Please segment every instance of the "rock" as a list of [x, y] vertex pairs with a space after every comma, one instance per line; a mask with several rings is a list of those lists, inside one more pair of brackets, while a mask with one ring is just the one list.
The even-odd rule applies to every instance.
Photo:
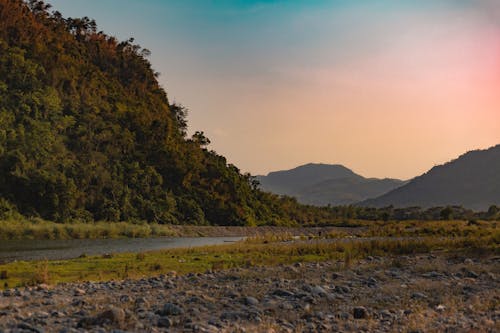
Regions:
[[294, 295], [295, 294], [291, 292], [286, 290], [280, 289], [276, 289], [272, 294], [276, 296], [283, 297], [293, 297]]
[[256, 298], [249, 296], [247, 296], [243, 298], [243, 303], [248, 306], [256, 306], [260, 303], [259, 302]]
[[44, 319], [49, 318], [49, 314], [48, 313], [44, 311], [39, 311], [41, 312], [38, 312], [34, 315], [37, 317], [41, 319]]
[[424, 294], [419, 292], [416, 292], [411, 295], [412, 300], [413, 299], [417, 299], [419, 300], [425, 299], [429, 298]]
[[166, 328], [171, 328], [169, 327], [173, 326], [173, 322], [170, 318], [166, 317], [160, 317], [157, 322], [157, 325], [155, 326]]
[[430, 271], [432, 272], [424, 273], [422, 275], [423, 277], [428, 278], [438, 278], [443, 276], [442, 274], [435, 271]]
[[314, 295], [325, 296], [328, 294], [321, 286], [314, 286], [311, 291]]
[[366, 308], [362, 306], [358, 306], [353, 309], [353, 317], [356, 319], [364, 319], [368, 318], [368, 312]]
[[81, 296], [86, 294], [85, 290], [78, 288], [77, 287], [74, 291], [74, 295], [77, 296]]
[[435, 309], [438, 312], [443, 312], [447, 309], [446, 308], [444, 305], [440, 304], [436, 306]]
[[472, 259], [468, 258], [467, 257], [464, 261], [464, 264], [469, 265], [475, 264], [474, 263], [474, 261]]
[[379, 312], [379, 317], [384, 320], [391, 320], [393, 318], [393, 314], [388, 310], [383, 310]]
[[245, 317], [245, 314], [240, 312], [234, 311], [229, 311], [227, 312], [223, 312], [220, 317], [221, 320], [224, 321], [229, 321], [233, 322]]
[[55, 310], [50, 313], [51, 317], [59, 318], [64, 316], [64, 314], [63, 313], [56, 310]]
[[17, 328], [28, 331], [36, 333], [44, 333], [44, 330], [40, 328], [32, 326], [26, 323], [22, 322], [17, 324]]
[[60, 330], [59, 329], [58, 333], [78, 333], [79, 331], [77, 329], [73, 328], [64, 328]]
[[366, 284], [369, 286], [375, 286], [378, 282], [375, 278], [371, 277], [366, 281]]
[[469, 278], [473, 278], [475, 279], [479, 277], [479, 275], [473, 271], [469, 270], [464, 270], [465, 276]]
[[287, 301], [286, 301], [279, 306], [279, 307], [284, 310], [288, 310], [290, 311], [295, 309], [293, 308], [295, 308], [293, 304]]
[[351, 289], [349, 287], [345, 286], [335, 286], [334, 291], [337, 293], [345, 294], [346, 293], [350, 293], [351, 291]]
[[129, 295], [125, 294], [123, 295], [121, 295], [120, 298], [120, 302], [122, 303], [126, 303], [131, 301], [131, 297]]
[[136, 297], [134, 304], [136, 308], [149, 308], [150, 306], [150, 305], [147, 299], [143, 297], [138, 297], [137, 299]]
[[184, 310], [180, 307], [172, 303], [166, 303], [163, 307], [163, 308], [160, 312], [161, 315], [166, 316], [175, 316], [182, 315], [184, 312]]
[[111, 306], [106, 310], [97, 315], [95, 319], [96, 324], [101, 324], [106, 322], [107, 321], [114, 324], [123, 324], [125, 320], [125, 311], [122, 309], [117, 307]]
[[223, 326], [222, 322], [215, 318], [211, 318], [208, 320], [208, 324], [211, 326], [213, 326], [219, 328], [219, 329], [223, 327]]
[[45, 291], [49, 290], [49, 286], [47, 284], [43, 283], [38, 285], [37, 286], [37, 290], [40, 291]]

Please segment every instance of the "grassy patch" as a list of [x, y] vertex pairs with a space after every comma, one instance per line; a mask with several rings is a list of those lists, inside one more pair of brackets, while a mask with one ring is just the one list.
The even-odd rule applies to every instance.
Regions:
[[166, 225], [150, 224], [136, 224], [128, 222], [100, 222], [84, 223], [80, 222], [68, 223], [58, 223], [37, 219], [28, 219], [24, 220], [4, 220], [0, 221], [0, 240], [15, 240], [26, 239], [30, 240], [53, 239], [83, 239], [116, 238], [127, 237], [129, 238], [171, 236], [175, 234], [174, 230], [170, 227]]
[[495, 234], [498, 242], [500, 239], [500, 221], [465, 221], [457, 220], [455, 221], [390, 221], [386, 222], [380, 221], [360, 221], [359, 224], [366, 227], [360, 235], [364, 237], [423, 237], [428, 236], [451, 237], [483, 237]]

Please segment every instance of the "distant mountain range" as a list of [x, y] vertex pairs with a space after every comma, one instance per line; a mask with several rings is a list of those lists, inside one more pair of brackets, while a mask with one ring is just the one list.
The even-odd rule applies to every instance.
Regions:
[[341, 165], [315, 164], [308, 164], [289, 170], [272, 172], [265, 176], [257, 176], [263, 190], [279, 194], [289, 195], [297, 198], [300, 203], [318, 205], [345, 205], [352, 204], [371, 207], [382, 207], [392, 205], [396, 207], [419, 206], [423, 208], [452, 205], [457, 205], [476, 210], [486, 210], [493, 204], [500, 205], [500, 144], [486, 150], [478, 150], [469, 152], [446, 164], [434, 167], [426, 173], [407, 182], [395, 179], [386, 179], [366, 178]]
[[458, 158], [443, 165], [434, 167], [426, 173], [413, 179], [405, 185], [373, 199], [363, 201], [358, 205], [365, 206], [381, 207], [391, 205], [398, 207], [419, 206], [425, 208], [434, 206], [459, 205], [476, 210], [486, 210], [493, 204], [500, 205], [500, 144], [486, 150], [478, 150], [467, 152]]
[[403, 185], [406, 182], [395, 179], [387, 179], [365, 178], [355, 173], [351, 170], [341, 165], [315, 164], [308, 164], [289, 170], [272, 172], [265, 176], [257, 176], [257, 179], [260, 183], [263, 190], [279, 194], [296, 197], [300, 203], [323, 206], [329, 204], [334, 205], [345, 205], [352, 204], [370, 198], [378, 196], [398, 187]]

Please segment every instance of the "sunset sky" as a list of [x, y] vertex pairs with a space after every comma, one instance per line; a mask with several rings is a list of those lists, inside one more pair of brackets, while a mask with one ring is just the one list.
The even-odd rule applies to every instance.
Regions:
[[500, 143], [500, 1], [494, 0], [381, 0], [357, 1], [347, 0], [261, 1], [239, 0], [48, 0], [64, 16], [78, 17], [89, 16], [97, 21], [99, 29], [120, 39], [135, 38], [136, 42], [153, 52], [150, 59], [170, 99], [187, 107], [190, 131], [203, 130], [212, 142], [211, 147], [245, 172], [260, 174], [313, 162], [342, 164], [365, 176], [372, 177], [412, 178], [471, 149], [487, 148]]

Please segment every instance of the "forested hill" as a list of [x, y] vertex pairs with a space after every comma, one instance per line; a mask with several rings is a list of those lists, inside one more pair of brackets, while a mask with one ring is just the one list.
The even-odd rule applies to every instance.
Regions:
[[488, 149], [467, 152], [458, 158], [442, 165], [434, 167], [426, 173], [415, 178], [405, 185], [376, 198], [364, 201], [358, 205], [362, 206], [385, 207], [390, 205], [397, 207], [419, 206], [425, 208], [438, 206], [457, 205], [476, 210], [487, 210], [490, 206], [500, 204], [500, 144]]
[[41, 1], [0, 0], [0, 219], [14, 212], [59, 221], [75, 219], [90, 220], [144, 220], [163, 223], [231, 224], [239, 225], [301, 223], [316, 220], [318, 211], [298, 205], [293, 199], [279, 197], [259, 191], [251, 176], [241, 174], [235, 166], [228, 165], [225, 158], [208, 149], [209, 140], [200, 131], [191, 137], [186, 136], [186, 111], [182, 106], [170, 104], [165, 91], [161, 88], [148, 60], [149, 51], [134, 44], [132, 40], [121, 42], [97, 30], [96, 23], [88, 18], [77, 19], [65, 18]]

